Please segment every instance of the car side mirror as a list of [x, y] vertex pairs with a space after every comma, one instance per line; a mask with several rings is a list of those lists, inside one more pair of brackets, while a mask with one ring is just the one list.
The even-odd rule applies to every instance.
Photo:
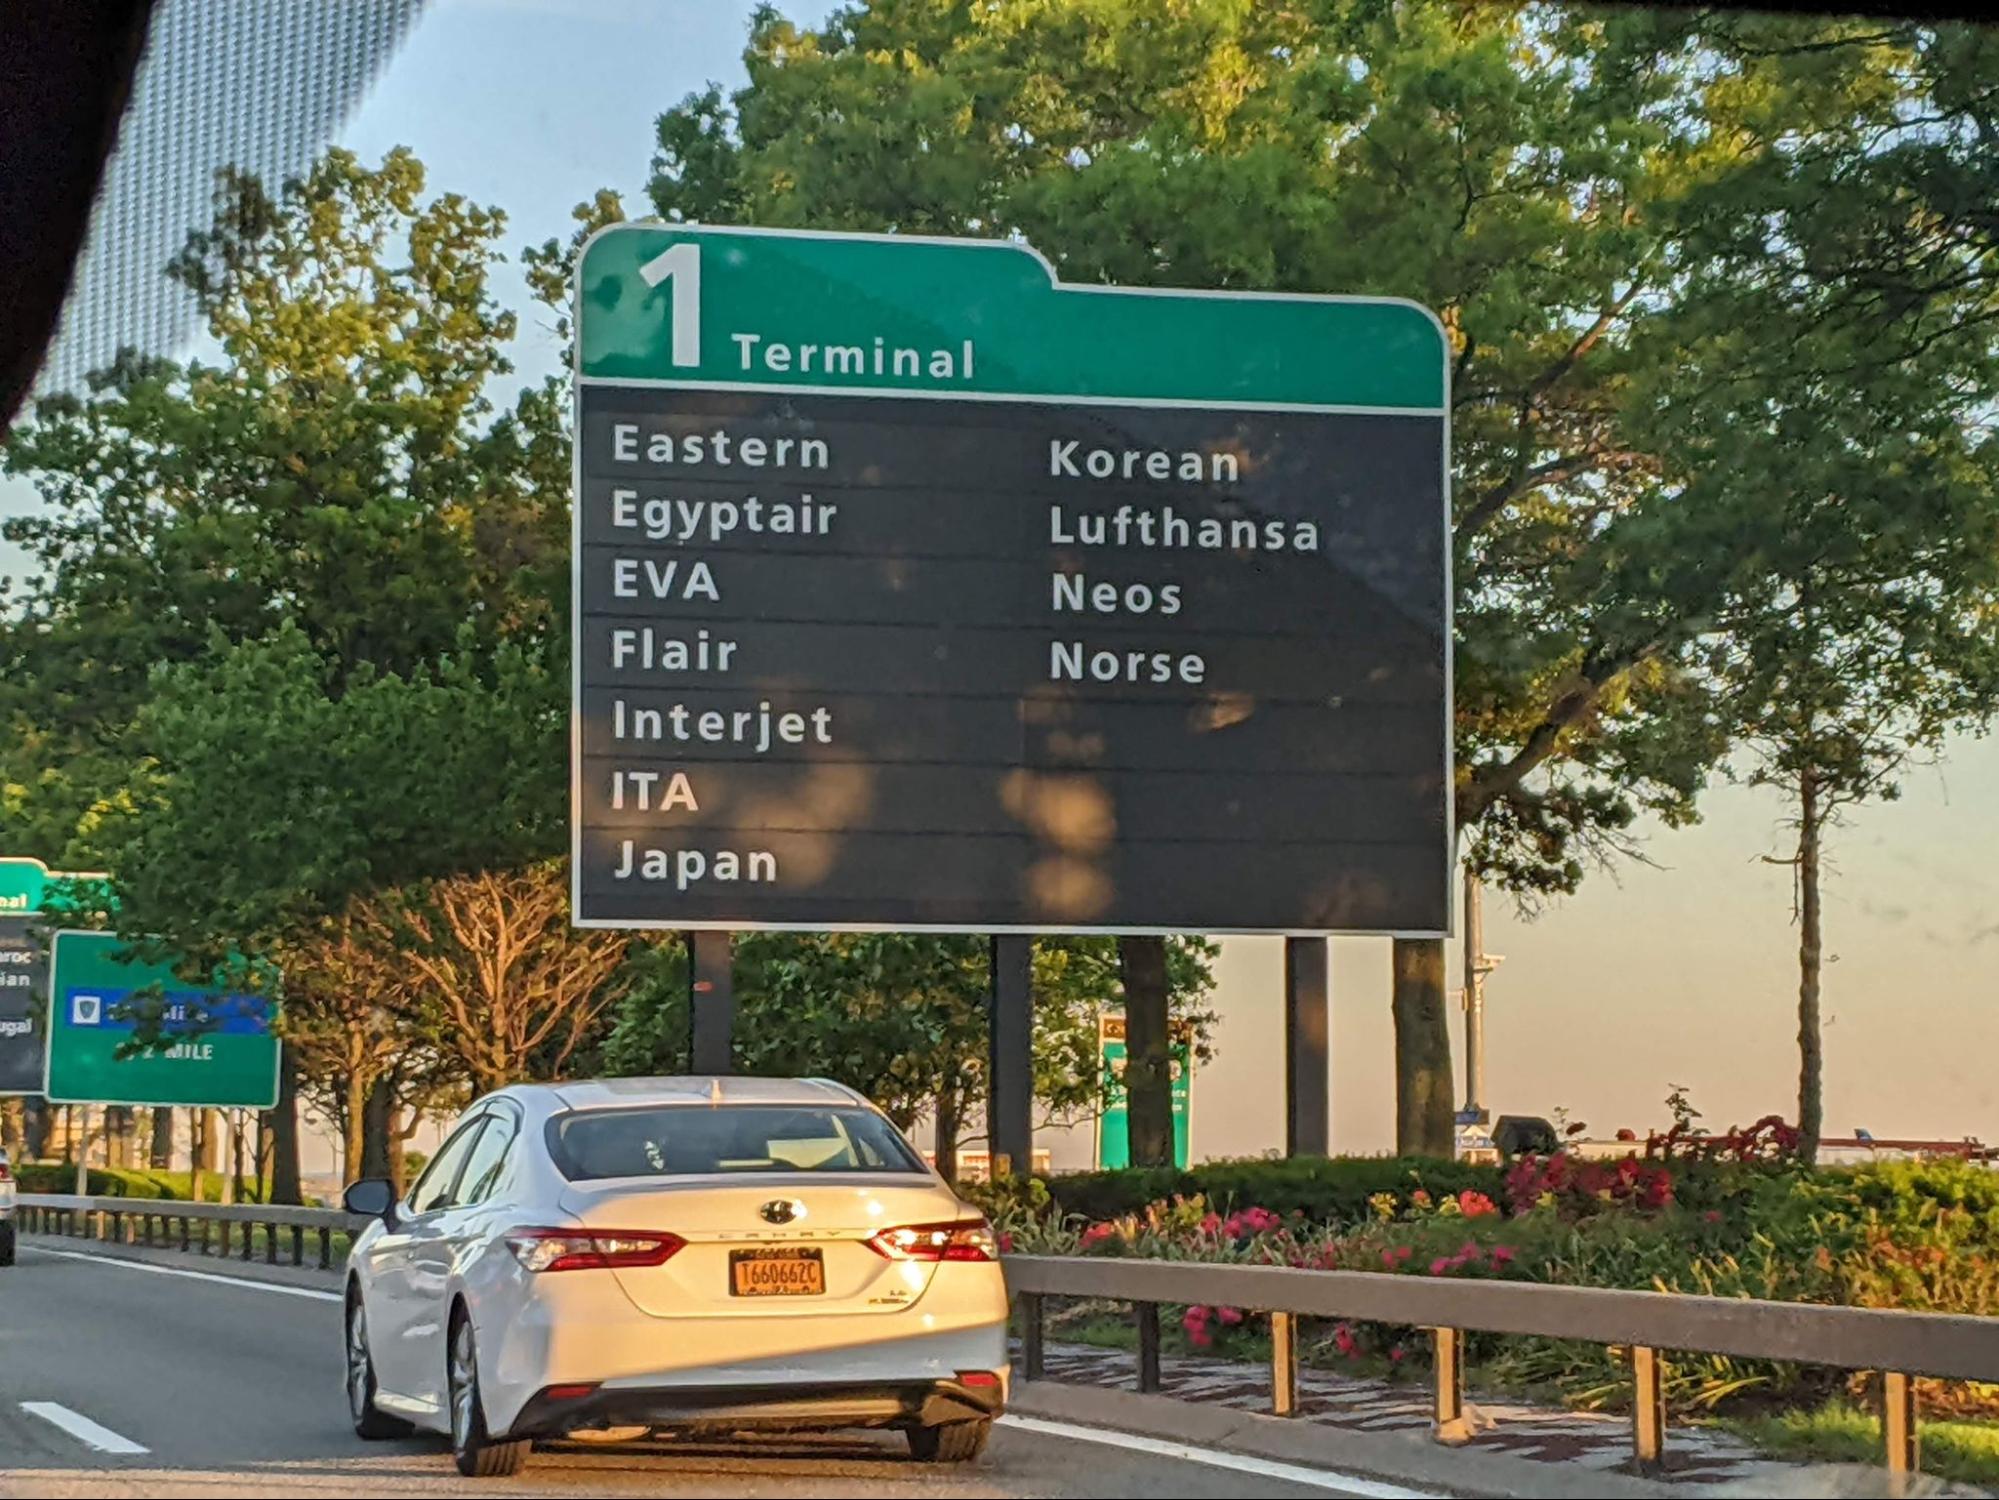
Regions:
[[387, 1179], [361, 1179], [345, 1189], [342, 1206], [351, 1214], [383, 1219], [390, 1228], [394, 1224], [395, 1194], [393, 1184]]

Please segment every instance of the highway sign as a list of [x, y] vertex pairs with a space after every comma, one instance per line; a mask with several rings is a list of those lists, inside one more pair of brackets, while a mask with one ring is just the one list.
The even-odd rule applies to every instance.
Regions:
[[[1100, 1076], [1102, 1080], [1102, 1104], [1096, 1130], [1096, 1165], [1101, 1171], [1130, 1167], [1128, 1093], [1123, 1079], [1128, 1054], [1123, 1017], [1105, 1016], [1099, 1022]], [[1192, 1050], [1188, 1041], [1175, 1039], [1170, 1049], [1172, 1130], [1175, 1168], [1186, 1169], [1189, 1159]]]
[[65, 903], [100, 908], [111, 900], [103, 875], [49, 870], [40, 860], [26, 857], [0, 857], [0, 1096], [40, 1095], [45, 1071], [43, 1016], [48, 992], [48, 958], [46, 944], [46, 914]]
[[1450, 922], [1451, 821], [1446, 337], [1426, 309], [1387, 299], [1156, 292], [1062, 285], [1030, 248], [999, 242], [620, 224], [588, 243], [578, 271], [572, 814], [574, 920], [595, 927], [1443, 933]]
[[[126, 943], [112, 933], [64, 930], [53, 934], [45, 1094], [53, 1102], [269, 1108], [277, 1101], [279, 1044], [271, 1028], [274, 1008], [269, 1000], [213, 986], [193, 986], [176, 976], [169, 965], [148, 964], [125, 956]], [[149, 986], [160, 985], [161, 1025], [167, 1044], [119, 1057], [119, 1048], [132, 1041]]]

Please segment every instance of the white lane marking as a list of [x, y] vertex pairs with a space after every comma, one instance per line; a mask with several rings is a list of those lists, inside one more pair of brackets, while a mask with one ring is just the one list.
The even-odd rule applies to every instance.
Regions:
[[1113, 1430], [1088, 1427], [1007, 1413], [998, 1419], [1000, 1425], [1032, 1433], [1106, 1445], [1155, 1456], [1186, 1461], [1325, 1490], [1369, 1500], [1443, 1500], [1443, 1497], [1357, 1476], [1129, 1434]]
[[20, 1250], [29, 1253], [59, 1257], [130, 1270], [203, 1281], [241, 1288], [245, 1287], [308, 1299], [341, 1302], [344, 1296], [338, 1292], [285, 1285], [252, 1279], [123, 1259], [112, 1256], [52, 1249], [40, 1246], [21, 1245]]
[[25, 1401], [19, 1403], [20, 1409], [57, 1427], [96, 1451], [116, 1455], [145, 1455], [149, 1449], [58, 1403], [45, 1401]]

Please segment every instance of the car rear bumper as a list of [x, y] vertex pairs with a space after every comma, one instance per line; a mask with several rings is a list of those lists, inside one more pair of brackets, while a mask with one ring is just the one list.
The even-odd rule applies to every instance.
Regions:
[[538, 1393], [525, 1404], [511, 1427], [511, 1437], [551, 1438], [579, 1429], [639, 1426], [697, 1432], [816, 1430], [865, 1427], [916, 1427], [995, 1417], [1003, 1410], [1005, 1386], [973, 1387], [955, 1379], [921, 1382], [800, 1384], [695, 1388], [680, 1386], [599, 1387], [585, 1395]]

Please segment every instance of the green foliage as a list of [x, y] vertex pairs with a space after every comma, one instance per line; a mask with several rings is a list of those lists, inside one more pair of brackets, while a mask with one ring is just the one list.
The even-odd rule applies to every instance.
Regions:
[[1224, 1214], [1234, 1208], [1262, 1207], [1287, 1218], [1300, 1212], [1314, 1226], [1342, 1226], [1363, 1223], [1375, 1213], [1369, 1201], [1384, 1192], [1402, 1201], [1419, 1189], [1440, 1200], [1470, 1189], [1497, 1199], [1503, 1190], [1498, 1168], [1449, 1160], [1381, 1157], [1297, 1158], [1281, 1159], [1248, 1158], [1204, 1163], [1184, 1171], [1168, 1168], [1142, 1168], [1061, 1175], [1048, 1179], [1048, 1190], [1057, 1213], [1101, 1221], [1143, 1211], [1150, 1202], [1198, 1195]]
[[[88, 1178], [90, 1195], [148, 1200], [188, 1200], [192, 1184], [189, 1171], [183, 1170], [126, 1168], [91, 1165]], [[76, 1171], [73, 1162], [18, 1162], [13, 1170], [20, 1192], [42, 1194], [74, 1194], [76, 1187]], [[211, 1171], [203, 1174], [203, 1202], [219, 1202], [225, 1173]], [[258, 1184], [247, 1176], [242, 1183], [245, 1202], [261, 1201]]]
[[[1732, 1418], [1724, 1425], [1766, 1453], [1805, 1463], [1879, 1466], [1883, 1449], [1880, 1414], [1841, 1397], [1819, 1406]], [[1945, 1481], [1988, 1486], [1999, 1484], [1999, 1427], [1989, 1422], [1937, 1420], [1926, 1414], [1920, 1428], [1922, 1473]]]
[[[1958, 554], [1939, 579], [1966, 568], [1952, 528], [1969, 507], [1989, 519], [1992, 448], [1976, 446], [1975, 406], [1993, 389], [1993, 227], [1976, 206], [1992, 197], [1990, 41], [1971, 29], [1839, 18], [1535, 6], [1383, 5], [1352, 0], [1288, 7], [1201, 0], [1164, 9], [1138, 0], [1005, 0], [974, 7], [864, 0], [807, 29], [766, 8], [753, 21], [744, 89], [695, 93], [660, 118], [651, 198], [667, 219], [1028, 238], [1073, 282], [1404, 295], [1439, 310], [1453, 343], [1459, 809], [1476, 861], [1524, 893], [1573, 889], [1591, 855], [1617, 849], [1640, 811], [1682, 822], [1737, 733], [1734, 678], [1713, 659], [1784, 612], [1770, 580], [1855, 504], [1888, 525], [1899, 501], [1942, 480], [1886, 538], [1903, 558]], [[1900, 563], [1886, 575], [1845, 574], [1869, 619], [1913, 608], [1889, 597], [1912, 572]]]
[[[924, 1108], [950, 1107], [978, 1133], [985, 1094], [989, 949], [984, 937], [919, 934], [747, 934], [736, 942], [736, 1062], [750, 1074], [831, 1076], [865, 1093], [906, 1129]], [[1035, 1093], [1047, 1115], [1065, 1119], [1092, 1110], [1098, 1102], [1097, 1016], [1120, 1000], [1114, 939], [1059, 938], [1036, 941], [1033, 959]], [[684, 949], [673, 939], [634, 956], [631, 992], [618, 1006], [601, 1054], [606, 1069], [619, 1074], [673, 1073], [688, 1067], [687, 969]], [[1204, 1007], [1215, 948], [1201, 939], [1179, 938], [1166, 944], [1173, 1011], [1203, 1043], [1212, 1018]]]

